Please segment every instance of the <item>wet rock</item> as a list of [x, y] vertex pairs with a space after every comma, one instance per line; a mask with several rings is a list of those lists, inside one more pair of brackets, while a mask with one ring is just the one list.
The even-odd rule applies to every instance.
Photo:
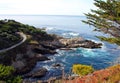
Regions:
[[52, 65], [54, 68], [58, 68], [62, 66], [60, 63], [56, 63]]
[[48, 57], [40, 54], [37, 54], [36, 57], [37, 61], [43, 61], [50, 60]]
[[41, 46], [48, 49], [53, 50], [57, 49], [58, 48], [50, 43], [51, 44], [46, 43], [48, 44], [41, 44]]
[[84, 45], [80, 47], [89, 48], [101, 48], [102, 44], [103, 43], [96, 43], [90, 40], [84, 40], [86, 41], [82, 44]]
[[47, 72], [47, 69], [43, 68], [40, 68], [40, 69], [29, 73], [24, 76], [24, 77], [29, 78], [29, 77], [38, 78], [45, 76]]
[[56, 51], [44, 48], [35, 48], [32, 50], [36, 53], [45, 54], [56, 54]]

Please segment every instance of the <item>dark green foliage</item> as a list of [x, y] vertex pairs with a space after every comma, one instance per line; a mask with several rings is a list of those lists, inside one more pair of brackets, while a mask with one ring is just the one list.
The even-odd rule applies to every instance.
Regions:
[[0, 32], [0, 49], [9, 47], [10, 46], [14, 44], [19, 42], [20, 40], [20, 39], [19, 35], [15, 34], [11, 34], [6, 32]]
[[78, 64], [74, 64], [72, 68], [73, 73], [77, 74], [81, 76], [83, 76], [93, 72], [95, 70], [91, 67], [93, 66], [84, 65]]
[[[110, 41], [109, 40], [113, 42], [112, 43], [115, 43], [119, 45], [118, 38], [119, 39], [120, 39], [120, 0], [93, 0], [95, 1], [94, 5], [98, 8], [95, 10], [91, 10], [92, 13], [89, 13], [85, 14], [87, 18], [87, 21], [84, 20], [83, 22], [87, 24], [91, 25], [95, 27], [95, 31], [105, 32], [103, 33], [107, 34], [110, 34], [111, 36], [111, 38], [105, 38], [104, 36], [104, 40]], [[114, 39], [114, 42], [112, 41], [113, 39]], [[113, 38], [117, 38], [118, 39], [116, 39]]]
[[109, 38], [108, 36], [108, 38], [100, 36], [98, 36], [96, 37], [102, 40], [102, 41], [106, 41], [111, 43], [115, 43], [119, 45], [120, 45], [120, 38]]
[[13, 20], [8, 20], [4, 19], [6, 20], [0, 20], [0, 49], [3, 49], [11, 46], [21, 41], [22, 40], [21, 37], [15, 32], [22, 32], [27, 35], [30, 35], [34, 38], [32, 39], [39, 40], [50, 40], [51, 39], [52, 40], [53, 39], [52, 36], [49, 35], [44, 31], [40, 29], [36, 28], [32, 26], [27, 25], [17, 22]]
[[22, 83], [22, 78], [19, 76], [13, 76], [14, 68], [11, 66], [7, 66], [0, 64], [0, 81], [3, 81], [7, 83]]
[[1, 64], [0, 65], [0, 79], [3, 80], [7, 78], [13, 73], [14, 69], [13, 67], [9, 66], [5, 66]]
[[16, 76], [18, 77], [11, 77], [6, 80], [6, 83], [22, 83], [22, 79], [21, 76]]

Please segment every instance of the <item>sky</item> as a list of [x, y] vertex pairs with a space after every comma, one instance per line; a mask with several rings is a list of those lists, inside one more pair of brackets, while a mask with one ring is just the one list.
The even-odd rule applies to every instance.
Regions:
[[94, 0], [0, 0], [0, 14], [17, 14], [21, 15], [19, 14], [26, 15], [83, 15], [83, 13], [86, 13], [90, 11], [90, 9], [95, 9], [95, 6], [93, 4]]

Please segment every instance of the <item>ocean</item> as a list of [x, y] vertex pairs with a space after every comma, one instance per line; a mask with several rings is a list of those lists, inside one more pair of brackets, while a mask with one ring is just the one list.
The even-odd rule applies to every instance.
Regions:
[[[46, 28], [46, 31], [51, 34], [56, 34], [67, 38], [76, 37], [83, 37], [90, 40], [97, 42], [99, 42], [103, 44], [102, 48], [93, 49], [81, 48], [76, 48], [72, 50], [67, 51], [58, 49], [56, 50], [58, 53], [54, 55], [44, 55], [47, 56], [52, 60], [48, 61], [37, 62], [37, 64], [33, 70], [33, 71], [43, 67], [49, 70], [46, 76], [42, 78], [35, 78], [38, 79], [42, 79], [44, 80], [50, 78], [50, 77], [61, 76], [63, 68], [64, 68], [64, 72], [67, 74], [71, 73], [72, 65], [75, 64], [81, 64], [90, 65], [94, 67], [96, 71], [97, 70], [102, 69], [110, 66], [116, 64], [120, 56], [119, 53], [120, 53], [117, 45], [108, 43], [108, 42], [101, 41], [94, 36], [100, 35], [100, 36], [104, 35], [105, 36], [110, 36], [103, 33], [94, 32], [94, 27], [87, 25], [81, 22], [81, 20], [85, 20], [87, 19], [83, 16], [72, 16], [54, 15], [0, 15], [0, 19], [12, 19], [18, 21], [22, 23], [27, 24], [34, 26], [38, 28]], [[59, 68], [55, 68], [52, 66], [56, 63], [61, 64], [61, 67]]]

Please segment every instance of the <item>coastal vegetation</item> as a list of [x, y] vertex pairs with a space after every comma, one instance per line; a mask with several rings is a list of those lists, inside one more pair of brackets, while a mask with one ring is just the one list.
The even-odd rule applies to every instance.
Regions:
[[36, 28], [32, 26], [27, 25], [17, 22], [13, 20], [9, 20], [5, 19], [6, 20], [0, 20], [0, 49], [3, 49], [11, 46], [21, 41], [22, 40], [21, 37], [16, 33], [18, 32], [22, 32], [27, 35], [38, 36], [36, 37], [40, 36], [39, 39], [40, 41], [40, 39], [43, 40], [49, 40], [51, 37], [51, 39], [53, 38], [49, 35], [46, 35], [48, 34], [44, 31], [40, 29]]
[[[3, 68], [1, 69], [1, 77], [4, 77], [0, 79], [2, 81], [4, 81], [8, 83], [18, 83], [22, 81], [22, 78], [30, 78], [41, 77], [45, 76], [48, 71], [47, 69], [42, 67], [40, 69], [30, 73], [30, 72], [35, 66], [37, 62], [38, 61], [42, 61], [51, 60], [46, 56], [43, 55], [48, 54], [53, 54], [51, 55], [58, 53], [54, 50], [58, 49], [62, 49], [62, 48], [67, 50], [71, 48], [83, 47], [86, 48], [99, 48], [103, 45], [100, 43], [96, 43], [90, 40], [88, 40], [81, 38], [65, 38], [58, 36], [54, 34], [49, 34], [47, 33], [43, 30], [39, 28], [34, 28], [36, 27], [24, 24], [23, 24], [14, 20], [8, 20], [4, 19], [6, 20], [0, 20], [0, 28], [1, 34], [0, 32], [1, 42], [0, 40], [1, 45], [0, 46], [1, 46], [0, 50], [3, 50], [12, 46], [24, 40], [24, 37], [22, 37], [17, 33], [20, 33], [27, 37], [23, 43], [11, 49], [4, 52], [0, 52], [0, 63]], [[4, 73], [2, 73], [2, 69], [6, 70]], [[87, 72], [89, 71], [85, 70], [85, 74], [89, 73]], [[23, 76], [21, 78], [21, 75], [25, 75]], [[2, 41], [4, 40], [5, 42]], [[57, 65], [60, 66], [62, 65]], [[5, 76], [2, 76], [3, 75]]]
[[93, 72], [94, 70], [92, 67], [92, 66], [83, 65], [79, 64], [74, 64], [72, 68], [72, 71], [74, 74], [78, 74], [80, 76], [84, 76]]
[[[54, 50], [61, 48], [66, 48], [68, 49], [72, 47], [73, 48], [81, 47], [88, 48], [100, 48], [102, 44], [97, 44], [89, 40], [85, 40], [80, 38], [71, 39], [67, 39], [54, 35], [47, 34], [44, 30], [25, 24], [20, 23], [15, 21], [16, 20], [8, 20], [4, 19], [6, 20], [0, 20], [0, 50], [3, 49], [7, 48], [21, 41], [22, 39], [17, 33], [17, 32], [21, 32], [25, 34], [27, 37], [27, 41], [14, 49], [10, 50], [9, 51], [4, 53], [0, 53], [0, 78], [0, 82], [15, 83], [21, 83], [22, 81], [22, 77], [18, 75], [21, 75], [26, 74], [25, 77], [28, 78], [41, 77], [45, 76], [45, 75], [48, 70], [44, 68], [42, 68], [34, 72], [27, 74], [27, 73], [31, 71], [38, 61], [40, 61], [51, 60], [47, 57], [43, 55], [46, 54], [54, 54], [57, 52]], [[95, 0], [95, 6], [99, 9], [95, 10], [91, 10], [92, 13], [85, 14], [87, 18], [88, 19], [83, 21], [83, 22], [90, 25], [94, 26], [96, 31], [102, 32], [110, 35], [109, 37], [99, 36], [97, 36], [99, 39], [120, 45], [120, 1], [118, 0]], [[73, 82], [84, 83], [119, 83], [120, 79], [120, 65], [116, 65], [99, 71], [94, 71], [94, 69], [90, 66], [78, 64], [74, 64], [72, 68], [72, 72], [75, 74], [79, 75], [79, 77], [70, 77], [70, 82], [75, 83]], [[63, 80], [69, 83], [68, 76], [67, 79], [60, 79], [61, 83]], [[57, 65], [60, 66], [62, 65]], [[88, 82], [85, 81], [87, 80]]]
[[111, 36], [107, 37], [103, 36], [97, 37], [100, 39], [104, 41], [106, 41], [120, 45], [120, 0], [93, 0], [95, 1], [94, 5], [98, 8], [95, 10], [91, 9], [91, 13], [87, 13], [85, 14], [87, 19], [88, 20], [84, 20], [83, 22], [90, 25], [94, 26], [96, 28], [93, 30], [97, 31], [102, 32], [106, 34], [108, 34]]
[[[26, 57], [28, 56], [25, 56], [26, 50], [25, 46], [29, 45], [30, 44], [39, 44], [40, 39], [41, 40], [45, 41], [43, 40], [52, 40], [52, 36], [48, 35], [46, 32], [32, 26], [26, 25], [18, 22], [14, 20], [10, 20], [4, 19], [6, 20], [0, 20], [0, 50], [2, 50], [10, 47], [11, 46], [12, 46], [20, 42], [21, 40], [22, 42], [22, 39], [18, 33], [19, 32], [20, 32], [24, 33], [27, 37], [27, 41], [24, 41], [26, 42], [22, 44], [13, 49], [9, 50], [6, 52], [1, 52], [0, 55], [0, 83], [2, 82], [3, 83], [22, 83], [22, 77], [17, 73], [15, 72], [19, 71], [21, 71], [14, 67], [18, 65], [21, 64], [17, 62], [19, 62], [20, 61], [15, 58], [17, 58], [17, 54], [19, 55], [18, 57], [22, 57], [23, 56], [18, 54], [23, 54], [25, 58]], [[34, 59], [33, 61], [30, 62], [35, 63]], [[25, 63], [25, 59], [24, 62], [26, 65], [27, 63], [27, 62]], [[19, 64], [16, 65], [16, 64], [17, 63]], [[28, 59], [27, 57], [26, 60]], [[31, 65], [33, 68], [32, 64]]]
[[0, 64], [0, 83], [22, 83], [22, 78], [19, 76], [13, 76], [14, 71], [15, 71], [13, 67], [11, 66], [7, 66]]
[[[95, 10], [91, 9], [91, 12], [89, 13], [84, 14], [86, 15], [87, 20], [83, 20], [84, 23], [91, 25], [95, 27], [94, 31], [102, 32], [109, 35], [110, 36], [105, 37], [107, 36], [96, 36], [103, 41], [108, 41], [106, 42], [114, 43], [118, 45], [120, 45], [120, 0], [93, 0], [95, 1], [94, 5], [98, 8]], [[94, 83], [119, 83], [120, 81], [120, 72], [118, 72], [119, 70], [120, 65], [115, 65], [115, 66], [108, 68], [108, 71], [107, 69], [102, 71], [101, 73], [98, 71], [99, 72], [98, 75], [99, 75], [103, 72], [104, 73], [106, 73], [106, 77], [105, 78], [102, 74], [100, 77], [96, 77], [97, 80], [100, 80], [95, 82], [95, 81], [94, 79]], [[80, 82], [83, 83], [85, 82]]]

